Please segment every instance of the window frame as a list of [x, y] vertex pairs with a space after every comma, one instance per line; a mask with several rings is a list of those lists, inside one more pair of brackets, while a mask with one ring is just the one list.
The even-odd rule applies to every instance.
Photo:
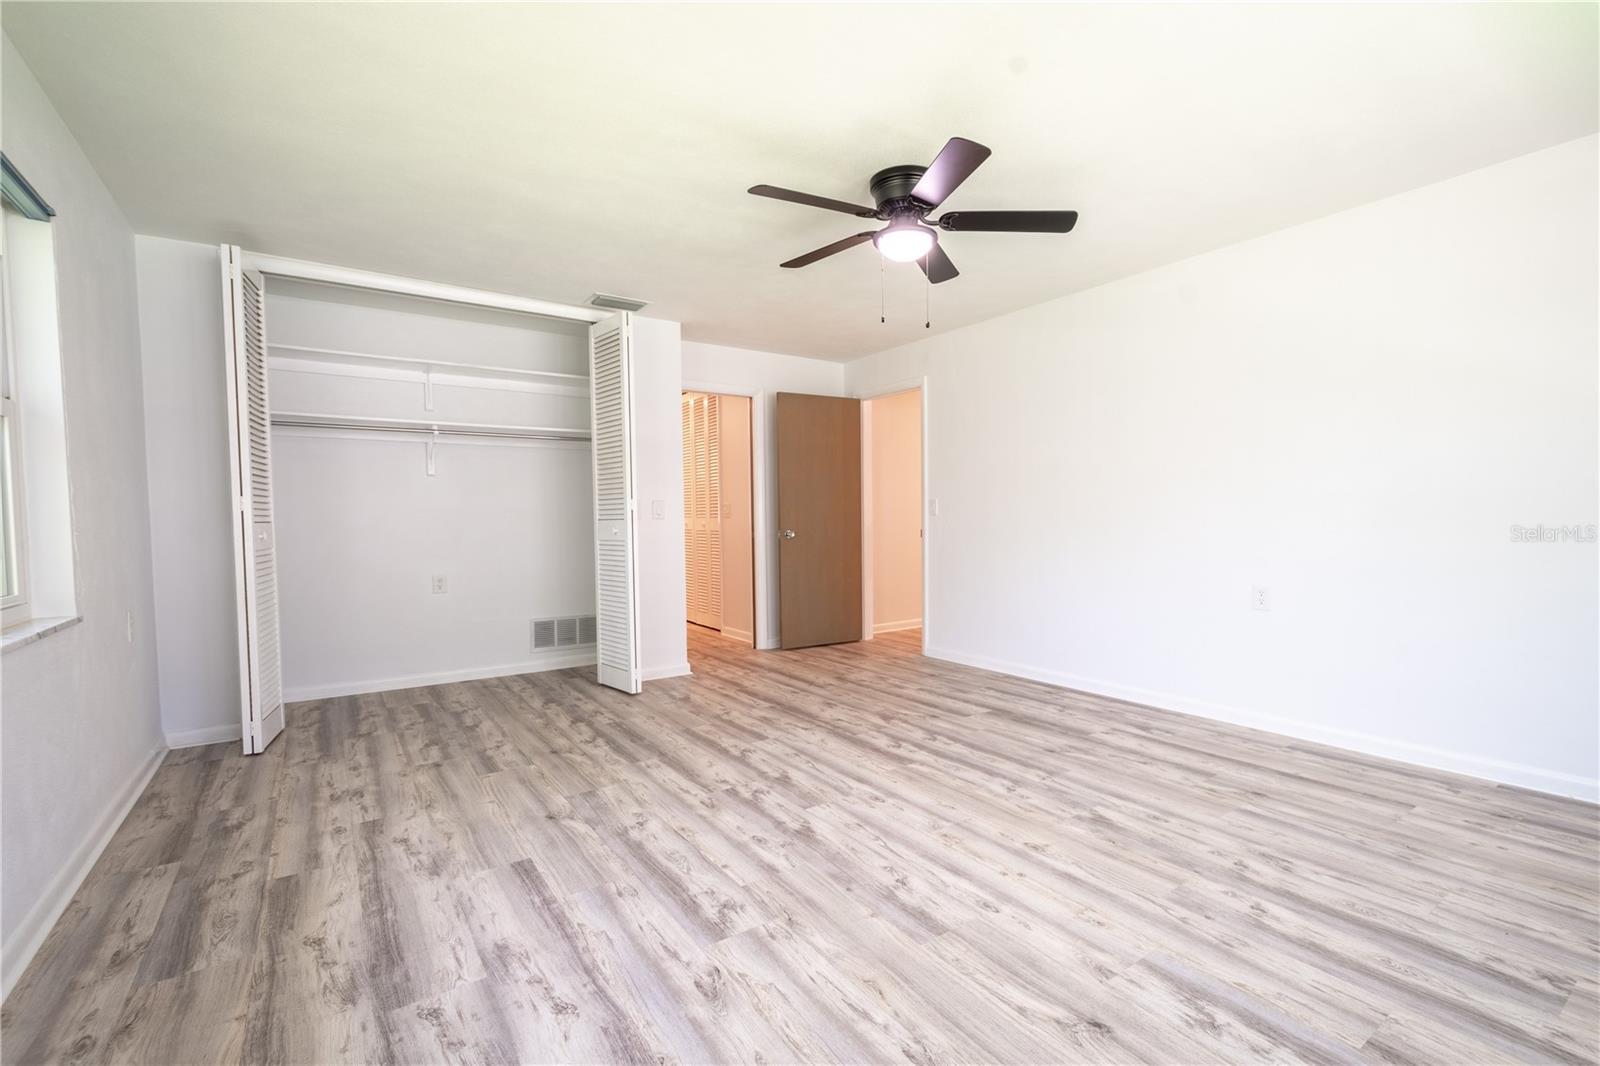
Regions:
[[0, 558], [0, 567], [4, 567], [11, 589], [10, 594], [0, 595], [0, 629], [8, 629], [31, 620], [25, 492], [21, 455], [23, 450], [18, 398], [10, 273], [11, 258], [5, 246], [3, 215], [14, 213], [8, 196], [0, 216], [0, 428], [0, 463], [5, 467], [0, 473], [0, 522], [5, 523], [4, 538], [5, 556]]
[[[48, 293], [54, 323], [47, 329], [57, 375], [60, 369], [59, 311], [53, 224], [56, 212], [18, 170], [4, 151], [0, 151], [0, 312], [0, 478], [0, 523], [4, 523], [4, 542], [0, 549], [0, 568], [6, 581], [0, 588], [0, 629], [9, 634], [4, 647], [11, 647], [11, 633], [42, 622], [40, 610], [55, 610], [57, 598], [68, 613], [76, 613], [75, 567], [69, 556], [64, 574], [40, 574], [35, 568], [52, 554], [49, 550], [36, 557], [30, 549], [31, 534], [54, 537], [57, 523], [71, 544], [70, 492], [62, 509], [48, 487], [36, 498], [44, 504], [41, 513], [30, 515], [27, 505], [29, 476], [40, 459], [48, 459], [52, 469], [66, 470], [65, 439], [52, 440], [48, 417], [39, 424], [45, 430], [44, 449], [30, 458], [26, 428], [29, 391], [18, 377], [44, 372], [19, 350], [19, 337], [32, 343], [31, 327], [19, 334], [17, 297], [19, 283], [24, 299], [33, 300], [33, 237], [17, 227], [43, 223], [49, 236], [44, 246], [49, 264]], [[41, 379], [33, 387], [43, 385], [33, 401], [48, 400], [52, 410], [61, 403], [60, 384]], [[18, 263], [18, 240], [27, 254]], [[41, 529], [31, 528], [43, 517], [48, 524]], [[63, 578], [73, 586], [57, 588]]]

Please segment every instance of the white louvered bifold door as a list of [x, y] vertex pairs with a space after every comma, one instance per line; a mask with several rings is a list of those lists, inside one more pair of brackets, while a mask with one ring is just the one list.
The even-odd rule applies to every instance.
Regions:
[[271, 476], [270, 441], [263, 279], [257, 271], [244, 269], [239, 247], [223, 245], [220, 250], [223, 281], [223, 304], [230, 458], [235, 539], [236, 599], [240, 664], [242, 741], [245, 754], [260, 754], [284, 728]]
[[634, 463], [632, 433], [631, 314], [622, 311], [590, 326], [590, 362], [596, 533], [595, 546], [598, 680], [602, 684], [634, 694], [641, 690], [636, 588]]

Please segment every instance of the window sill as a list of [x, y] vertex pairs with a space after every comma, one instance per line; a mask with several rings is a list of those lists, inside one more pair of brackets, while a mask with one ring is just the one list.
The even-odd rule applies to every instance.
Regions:
[[49, 617], [32, 619], [0, 632], [0, 650], [8, 652], [15, 648], [41, 640], [45, 637], [65, 629], [82, 621], [82, 615], [67, 617]]

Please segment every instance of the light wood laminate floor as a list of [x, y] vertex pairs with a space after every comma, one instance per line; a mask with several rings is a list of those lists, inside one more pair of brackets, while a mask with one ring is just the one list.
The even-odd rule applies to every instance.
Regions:
[[711, 634], [691, 637], [696, 677], [653, 682], [639, 698], [597, 688], [580, 669], [301, 704], [268, 754], [244, 759], [232, 744], [172, 753], [3, 1007], [4, 1059], [15, 1062], [965, 1062], [1594, 1061], [1597, 1053], [1597, 828], [1594, 808], [920, 658], [914, 632], [856, 645], [760, 655]]

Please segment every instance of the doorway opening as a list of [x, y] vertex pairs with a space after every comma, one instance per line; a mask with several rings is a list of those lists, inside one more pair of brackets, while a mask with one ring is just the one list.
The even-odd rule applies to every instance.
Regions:
[[864, 399], [862, 403], [863, 565], [863, 633], [868, 639], [887, 636], [921, 650], [923, 644], [925, 521], [923, 478], [923, 399], [920, 387]]
[[686, 622], [703, 634], [713, 632], [749, 647], [755, 647], [755, 607], [751, 397], [685, 390], [682, 394]]

